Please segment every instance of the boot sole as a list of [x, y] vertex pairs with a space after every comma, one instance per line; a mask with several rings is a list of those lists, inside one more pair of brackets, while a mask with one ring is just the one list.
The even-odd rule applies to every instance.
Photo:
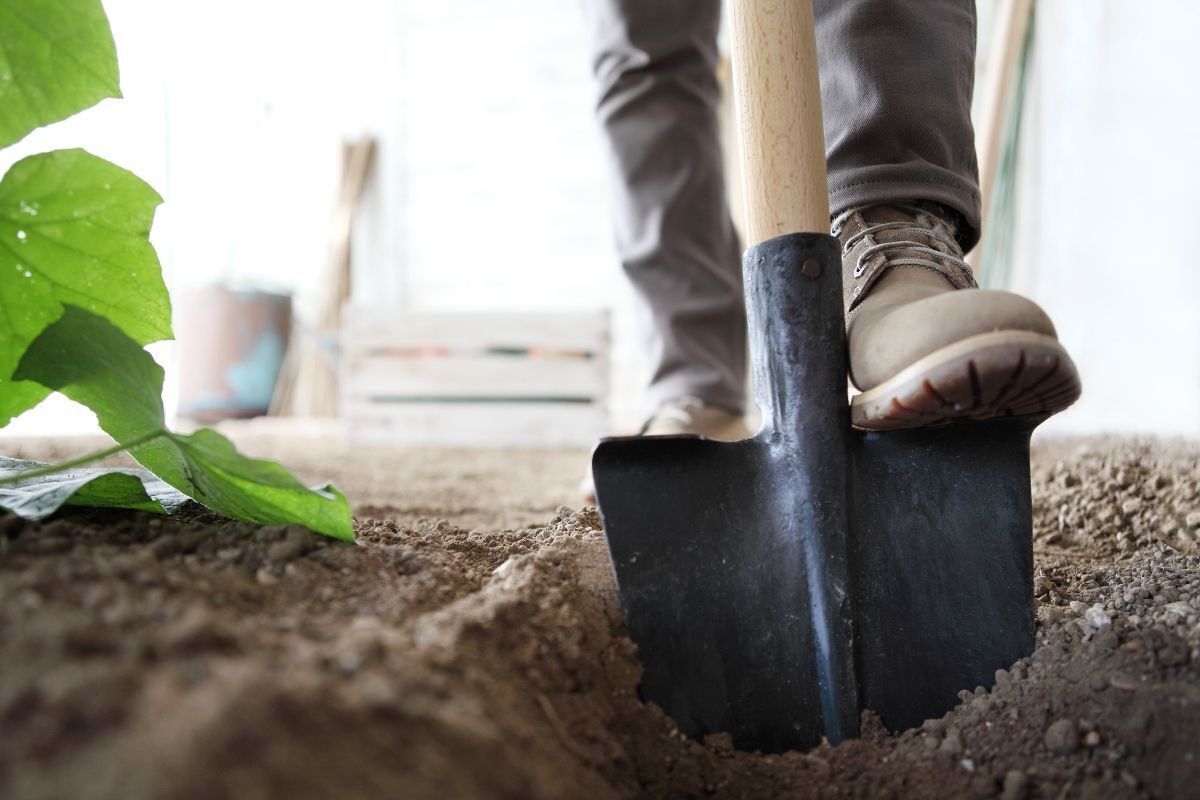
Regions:
[[927, 355], [876, 387], [855, 396], [851, 402], [852, 425], [863, 430], [889, 430], [943, 425], [961, 421], [1061, 412], [1077, 400], [1082, 390], [1077, 370], [1066, 350], [1053, 336], [1023, 331], [997, 331], [973, 336]]

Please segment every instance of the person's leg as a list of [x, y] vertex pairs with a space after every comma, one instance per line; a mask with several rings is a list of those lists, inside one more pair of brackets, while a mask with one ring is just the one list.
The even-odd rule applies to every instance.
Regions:
[[974, 135], [970, 115], [975, 63], [976, 21], [974, 0], [816, 0], [814, 7], [822, 89], [831, 210], [835, 216], [853, 207], [921, 200], [939, 203], [961, 216], [960, 240], [966, 251], [977, 241], [980, 227], [980, 199]]
[[597, 117], [608, 146], [616, 246], [624, 270], [640, 298], [644, 334], [653, 369], [648, 395], [652, 406], [686, 395], [740, 413], [744, 408], [746, 331], [738, 245], [727, 207], [716, 109], [720, 93], [716, 76], [720, 0], [586, 0], [595, 72], [599, 90]]
[[1048, 316], [1032, 301], [1005, 291], [979, 290], [962, 254], [980, 238], [980, 201], [970, 105], [974, 70], [975, 0], [816, 0], [815, 11], [834, 234], [842, 240], [850, 375], [861, 393], [852, 400], [851, 419], [862, 427], [880, 429], [912, 427], [968, 419], [1053, 412], [1069, 406], [1080, 395], [1079, 377]]

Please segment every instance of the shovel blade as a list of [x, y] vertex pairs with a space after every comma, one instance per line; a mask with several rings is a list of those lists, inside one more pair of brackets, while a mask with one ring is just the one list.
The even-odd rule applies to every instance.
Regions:
[[593, 456], [593, 473], [624, 617], [644, 669], [641, 689], [644, 699], [660, 705], [689, 737], [727, 731], [739, 748], [781, 751], [817, 741], [824, 732], [811, 626], [805, 611], [809, 604], [802, 542], [780, 526], [772, 510], [775, 497], [765, 443], [755, 440], [726, 444], [691, 436], [612, 439], [601, 442]]
[[935, 429], [859, 434], [853, 438], [849, 485], [850, 575], [860, 701], [863, 707], [876, 712], [889, 730], [902, 730], [943, 714], [956, 704], [958, 691], [993, 685], [995, 672], [1032, 652], [1034, 643], [1033, 580], [1029, 443], [1031, 432], [1045, 417], [1018, 418]]
[[[794, 496], [798, 477], [762, 437], [730, 445], [688, 436], [604, 440], [594, 453], [593, 471], [624, 617], [643, 666], [642, 697], [661, 706], [690, 737], [728, 731], [739, 748], [773, 752], [806, 747], [850, 733], [834, 707], [845, 698], [825, 675], [847, 674], [855, 685], [854, 710], [872, 709], [892, 731], [914, 726], [953, 708], [960, 690], [992, 685], [995, 671], [1032, 652], [1034, 638], [1028, 441], [1038, 419], [997, 421], [940, 429], [881, 434], [854, 434], [849, 438], [847, 527], [849, 627], [813, 614], [812, 569], [827, 551], [779, 498]], [[825, 673], [819, 667], [821, 657], [841, 660]]]

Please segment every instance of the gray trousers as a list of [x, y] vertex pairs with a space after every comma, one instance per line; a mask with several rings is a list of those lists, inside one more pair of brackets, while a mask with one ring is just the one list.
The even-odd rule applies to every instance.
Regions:
[[[608, 144], [616, 244], [623, 268], [642, 302], [643, 332], [653, 368], [648, 396], [651, 405], [686, 394], [739, 412], [745, 408], [746, 338], [739, 245], [728, 211], [716, 111], [720, 95], [716, 76], [721, 0], [585, 0], [599, 92], [597, 117]], [[974, 81], [975, 0], [814, 0], [832, 214], [862, 205], [915, 200], [936, 201], [962, 215], [965, 249], [979, 239], [980, 201], [970, 105]]]

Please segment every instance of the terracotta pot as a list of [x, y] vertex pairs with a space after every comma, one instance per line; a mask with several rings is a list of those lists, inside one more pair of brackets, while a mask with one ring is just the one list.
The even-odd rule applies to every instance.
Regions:
[[223, 419], [259, 416], [267, 412], [283, 359], [291, 323], [292, 303], [291, 296], [252, 290], [244, 291], [214, 286], [180, 292], [175, 302], [175, 325], [179, 371], [179, 416], [207, 424]]

